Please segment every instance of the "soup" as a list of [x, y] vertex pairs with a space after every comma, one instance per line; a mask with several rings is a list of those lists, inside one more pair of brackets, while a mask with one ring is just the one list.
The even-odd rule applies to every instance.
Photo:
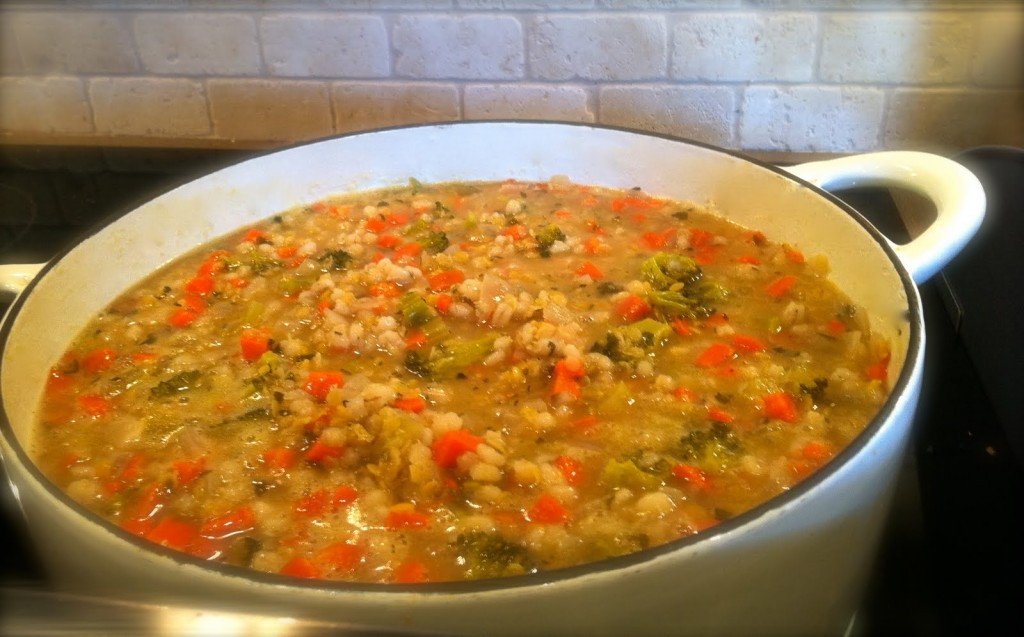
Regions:
[[39, 411], [33, 450], [44, 473], [79, 503], [133, 535], [205, 559], [294, 577], [408, 583], [503, 577], [566, 567], [630, 553], [697, 533], [778, 495], [828, 461], [863, 429], [887, 394], [888, 343], [871, 335], [866, 315], [827, 280], [827, 261], [731, 223], [696, 205], [554, 179], [547, 182], [432, 184], [344, 195], [293, 209], [181, 257], [114, 301], [89, 324], [51, 370]]

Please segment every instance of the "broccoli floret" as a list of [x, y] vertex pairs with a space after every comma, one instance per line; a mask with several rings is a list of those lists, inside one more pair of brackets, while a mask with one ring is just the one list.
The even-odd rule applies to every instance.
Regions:
[[800, 383], [800, 391], [808, 395], [817, 403], [824, 401], [825, 391], [828, 385], [828, 380], [825, 378], [815, 378], [813, 381], [813, 386], [810, 386]]
[[338, 250], [329, 251], [319, 257], [318, 261], [325, 264], [328, 271], [337, 271], [346, 269], [351, 263], [354, 258], [347, 252], [338, 248]]
[[692, 431], [681, 438], [681, 459], [694, 463], [703, 468], [721, 471], [743, 453], [743, 445], [730, 426], [724, 423], [715, 422], [709, 429]]
[[427, 234], [420, 242], [424, 250], [432, 254], [437, 254], [447, 249], [450, 244], [447, 235], [443, 232], [432, 232]]
[[603, 468], [599, 477], [599, 483], [614, 488], [619, 488], [623, 487], [638, 491], [650, 491], [659, 488], [662, 484], [661, 478], [656, 475], [641, 470], [635, 463], [628, 459], [620, 461], [611, 458]]
[[671, 328], [667, 324], [647, 318], [632, 324], [610, 330], [605, 336], [603, 341], [597, 341], [591, 346], [590, 351], [602, 354], [616, 362], [638, 360], [654, 347], [661, 345], [671, 332]]
[[407, 370], [416, 376], [425, 377], [430, 375], [430, 371], [426, 354], [420, 351], [410, 350], [406, 353], [404, 365]]
[[466, 579], [476, 579], [493, 578], [523, 574], [533, 569], [529, 554], [525, 546], [508, 541], [498, 534], [475, 531], [461, 534], [457, 537], [454, 546], [458, 554], [457, 561], [465, 570]]
[[550, 257], [551, 253], [551, 248], [556, 241], [563, 241], [567, 238], [562, 230], [553, 224], [549, 224], [536, 230], [533, 235], [538, 244], [538, 251], [540, 255], [545, 258]]
[[411, 350], [407, 352], [405, 360], [405, 367], [412, 374], [423, 377], [440, 378], [451, 378], [468, 367], [483, 360], [492, 351], [495, 337], [491, 336], [486, 336], [479, 339], [469, 340], [450, 339], [432, 348], [426, 354], [421, 350]]
[[665, 290], [677, 283], [688, 285], [697, 282], [703, 275], [702, 268], [691, 258], [673, 254], [659, 253], [645, 261], [641, 266], [641, 272], [656, 290]]

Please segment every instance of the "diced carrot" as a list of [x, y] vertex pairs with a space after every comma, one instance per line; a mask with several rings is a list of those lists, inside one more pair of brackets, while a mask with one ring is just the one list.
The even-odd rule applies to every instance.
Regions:
[[672, 392], [673, 396], [677, 398], [686, 402], [692, 402], [695, 397], [695, 395], [693, 391], [683, 387], [676, 387]]
[[146, 520], [156, 515], [164, 506], [165, 489], [159, 484], [155, 483], [141, 490], [131, 509], [131, 514], [135, 520]]
[[401, 226], [407, 224], [411, 217], [406, 213], [400, 212], [394, 212], [386, 216], [385, 220], [388, 225], [395, 226]]
[[869, 380], [886, 381], [888, 374], [888, 366], [892, 356], [888, 353], [877, 362], [869, 365], [865, 368], [865, 375]]
[[249, 280], [241, 277], [237, 277], [229, 280], [229, 284], [233, 287], [241, 289], [246, 287], [250, 284]]
[[641, 235], [641, 240], [645, 247], [652, 249], [660, 249], [665, 247], [675, 236], [675, 228], [669, 228], [661, 232], [646, 232]]
[[296, 457], [296, 450], [285, 447], [275, 447], [263, 451], [260, 457], [263, 463], [273, 470], [288, 470], [293, 464]]
[[581, 361], [577, 359], [571, 359], [567, 358], [559, 361], [555, 364], [552, 375], [552, 382], [550, 393], [552, 395], [563, 393], [567, 393], [575, 398], [579, 398], [581, 393], [581, 387], [577, 379], [582, 378], [585, 372]]
[[400, 564], [395, 572], [395, 582], [398, 583], [408, 584], [425, 582], [427, 579], [427, 573], [425, 565], [421, 562], [416, 560], [408, 559]]
[[470, 451], [474, 451], [479, 444], [483, 442], [482, 438], [474, 435], [463, 429], [455, 429], [442, 434], [432, 443], [432, 453], [434, 461], [442, 468], [448, 468], [454, 466], [459, 456]]
[[587, 261], [574, 271], [577, 276], [588, 276], [595, 281], [602, 279], [604, 276], [600, 269], [590, 261]]
[[306, 517], [315, 518], [322, 516], [328, 504], [328, 495], [324, 488], [311, 492], [299, 498], [293, 505], [292, 509], [295, 514]]
[[387, 225], [385, 221], [381, 219], [375, 217], [367, 220], [364, 225], [364, 228], [370, 232], [375, 233], [379, 233], [386, 229]]
[[833, 337], [837, 337], [846, 331], [846, 326], [840, 321], [836, 319], [831, 319], [826, 323], [825, 328], [826, 332]]
[[439, 294], [435, 302], [435, 308], [440, 313], [446, 315], [450, 310], [453, 300], [453, 296], [446, 294]]
[[389, 281], [377, 283], [371, 285], [368, 290], [370, 296], [376, 297], [393, 298], [397, 297], [401, 293], [401, 289], [396, 283]]
[[737, 264], [738, 263], [755, 265], [759, 265], [761, 263], [760, 259], [752, 255], [742, 255], [736, 259]]
[[643, 318], [649, 315], [651, 311], [650, 305], [640, 297], [630, 294], [617, 303], [616, 312], [622, 319], [630, 322], [634, 322]]
[[568, 456], [560, 455], [554, 460], [554, 464], [561, 472], [567, 484], [571, 486], [578, 486], [582, 479], [582, 466], [578, 461]]
[[729, 423], [733, 422], [735, 418], [732, 414], [721, 409], [715, 406], [708, 406], [707, 411], [709, 418], [714, 421], [722, 423]]
[[711, 265], [716, 262], [717, 256], [718, 246], [706, 245], [698, 248], [695, 253], [694, 260], [697, 264], [704, 266]]
[[731, 347], [723, 343], [717, 342], [711, 344], [702, 352], [697, 356], [694, 362], [697, 366], [706, 368], [720, 365], [733, 357], [734, 351]]
[[628, 207], [652, 208], [661, 206], [664, 202], [660, 200], [643, 197], [629, 196], [619, 198], [615, 198], [609, 203], [613, 211], [619, 212]]
[[80, 408], [93, 418], [99, 418], [108, 414], [113, 408], [112, 402], [108, 399], [98, 394], [85, 394], [77, 397], [77, 402]]
[[423, 528], [429, 526], [430, 518], [428, 514], [415, 510], [411, 504], [404, 503], [392, 506], [388, 512], [386, 520], [386, 526], [393, 530]]
[[785, 275], [771, 282], [766, 288], [766, 292], [772, 297], [777, 299], [782, 297], [793, 285], [796, 281], [796, 277], [792, 275]]
[[309, 373], [305, 382], [303, 388], [307, 393], [321, 401], [325, 400], [332, 387], [342, 387], [344, 384], [344, 377], [342, 373], [337, 371], [314, 371]]
[[672, 328], [679, 336], [686, 337], [694, 335], [694, 328], [691, 322], [678, 317], [672, 320]]
[[223, 539], [246, 532], [254, 528], [256, 520], [253, 512], [249, 507], [243, 506], [234, 510], [206, 520], [199, 529], [199, 535], [212, 539]]
[[317, 563], [325, 564], [333, 569], [337, 570], [350, 571], [358, 565], [362, 558], [363, 552], [359, 546], [345, 542], [337, 542], [326, 547], [318, 552], [314, 558]]
[[190, 484], [206, 471], [206, 461], [204, 456], [199, 458], [190, 460], [189, 459], [173, 461], [172, 466], [175, 472], [176, 477], [176, 481], [179, 486], [186, 486]]
[[261, 231], [254, 228], [249, 230], [243, 237], [243, 241], [255, 243], [261, 239], [265, 239], [266, 235]]
[[500, 234], [504, 236], [512, 238], [514, 240], [518, 240], [526, 238], [529, 234], [525, 226], [518, 224], [514, 224], [503, 229]]
[[630, 218], [633, 222], [639, 225], [645, 223], [647, 216], [643, 213], [633, 213]]
[[569, 210], [564, 209], [560, 209], [553, 212], [554, 216], [560, 219], [566, 219], [571, 217], [573, 213]]
[[189, 549], [199, 536], [197, 528], [193, 525], [173, 517], [163, 517], [145, 536], [147, 540], [170, 548], [183, 551]]
[[292, 559], [288, 562], [280, 569], [279, 573], [285, 575], [301, 578], [312, 579], [317, 579], [321, 577], [320, 571], [314, 564], [304, 557], [298, 556]]
[[261, 328], [251, 328], [249, 329], [243, 329], [240, 336], [240, 346], [243, 359], [250, 362], [259, 359], [269, 348], [270, 334], [269, 330]]
[[528, 512], [528, 517], [530, 522], [543, 524], [562, 524], [566, 522], [570, 519], [570, 513], [557, 499], [548, 494], [542, 494], [535, 502]]
[[295, 256], [298, 251], [298, 247], [293, 245], [288, 245], [286, 246], [282, 246], [276, 249], [275, 251], [277, 255], [280, 259], [287, 259]]
[[168, 322], [175, 327], [183, 328], [191, 324], [200, 316], [195, 312], [185, 309], [178, 309], [169, 316]]
[[425, 334], [422, 330], [410, 330], [407, 334], [404, 340], [405, 345], [407, 349], [413, 350], [421, 348], [427, 344], [427, 338]]
[[695, 466], [687, 464], [677, 464], [672, 467], [671, 471], [672, 475], [689, 483], [699, 490], [708, 490], [711, 486], [711, 481], [706, 472]]
[[397, 263], [402, 263], [410, 265], [415, 263], [415, 259], [419, 256], [422, 250], [422, 246], [419, 243], [411, 242], [397, 247], [394, 251], [393, 256], [393, 260]]
[[52, 367], [47, 376], [45, 391], [49, 394], [56, 394], [67, 390], [72, 383], [72, 379], [68, 376], [62, 373], [57, 367]]
[[92, 374], [98, 373], [109, 368], [117, 358], [116, 352], [111, 349], [102, 348], [91, 351], [80, 359], [80, 364], [85, 371]]
[[399, 409], [415, 413], [421, 413], [426, 407], [426, 401], [420, 396], [405, 396], [395, 399], [393, 406]]
[[571, 424], [575, 429], [583, 431], [588, 430], [599, 423], [599, 419], [593, 415], [587, 415], [576, 420]]
[[214, 290], [214, 281], [212, 276], [196, 276], [185, 283], [185, 291], [190, 294], [194, 294], [198, 296], [205, 296]]
[[349, 504], [354, 501], [358, 496], [358, 492], [353, 488], [347, 485], [339, 485], [334, 491], [331, 498], [332, 509], [336, 509]]
[[733, 347], [740, 351], [751, 353], [761, 352], [765, 350], [765, 345], [760, 339], [748, 335], [738, 334], [733, 336], [731, 340]]
[[787, 394], [783, 392], [778, 392], [765, 395], [762, 398], [765, 414], [770, 418], [780, 420], [791, 423], [797, 421], [797, 411], [796, 406], [792, 398]]
[[783, 250], [788, 260], [794, 263], [801, 264], [805, 262], [805, 258], [803, 254], [798, 250], [788, 245], [784, 245]]
[[800, 452], [802, 457], [815, 462], [820, 463], [827, 459], [832, 455], [832, 451], [829, 446], [819, 441], [810, 441], [803, 446]]
[[697, 248], [704, 246], [709, 245], [714, 238], [714, 234], [705, 230], [697, 228], [689, 228], [689, 238], [691, 246]]
[[729, 319], [725, 314], [721, 313], [716, 313], [705, 319], [704, 322], [705, 325], [713, 327], [717, 327], [722, 326], [728, 324]]
[[446, 290], [465, 280], [465, 276], [463, 272], [458, 270], [448, 270], [435, 273], [428, 277], [428, 284], [431, 289], [435, 291]]
[[592, 237], [584, 240], [583, 245], [584, 252], [591, 255], [596, 254], [601, 250], [602, 246], [602, 241], [598, 238]]
[[131, 354], [131, 360], [134, 365], [144, 365], [155, 361], [159, 358], [156, 354], [149, 352], [135, 352]]
[[344, 447], [329, 445], [318, 439], [310, 446], [305, 455], [305, 459], [311, 462], [321, 462], [329, 458], [336, 458], [341, 456], [344, 451]]
[[199, 314], [203, 313], [207, 308], [205, 301], [200, 297], [196, 295], [186, 295], [182, 300], [182, 305], [187, 310]]
[[376, 241], [376, 245], [383, 248], [388, 249], [394, 248], [400, 244], [401, 240], [397, 236], [386, 234], [380, 234]]

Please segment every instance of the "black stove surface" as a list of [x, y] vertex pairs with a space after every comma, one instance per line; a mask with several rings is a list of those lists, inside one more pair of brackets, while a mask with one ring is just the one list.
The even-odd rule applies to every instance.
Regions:
[[[865, 600], [852, 629], [853, 636], [1024, 634], [1024, 486], [1021, 408], [1024, 385], [1020, 322], [1021, 270], [1012, 251], [1022, 244], [1024, 162], [1019, 151], [984, 149], [959, 158], [981, 177], [991, 202], [984, 229], [958, 262], [921, 287], [926, 320], [927, 344], [924, 389], [911, 444]], [[0, 147], [0, 264], [43, 262], [76, 241], [94, 224], [194, 177], [245, 158], [252, 153], [236, 151]], [[7, 540], [0, 569], [0, 588], [46, 587], [47, 581], [7, 486], [0, 493], [0, 530]], [[837, 193], [898, 244], [909, 236], [890, 193], [883, 189], [860, 189]], [[0, 296], [0, 316], [12, 298]]]

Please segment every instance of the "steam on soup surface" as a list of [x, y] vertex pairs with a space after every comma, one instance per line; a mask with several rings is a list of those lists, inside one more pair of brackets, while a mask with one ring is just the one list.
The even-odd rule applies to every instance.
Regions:
[[34, 452], [47, 475], [79, 503], [134, 535], [206, 559], [299, 577], [401, 583], [498, 577], [555, 569], [633, 552], [702, 531], [783, 491], [827, 461], [864, 427], [886, 395], [887, 343], [871, 338], [866, 317], [826, 279], [827, 263], [688, 204], [555, 180], [545, 183], [516, 182], [425, 185], [341, 196], [290, 210], [172, 262], [112, 303], [89, 324], [51, 371], [40, 410]]

